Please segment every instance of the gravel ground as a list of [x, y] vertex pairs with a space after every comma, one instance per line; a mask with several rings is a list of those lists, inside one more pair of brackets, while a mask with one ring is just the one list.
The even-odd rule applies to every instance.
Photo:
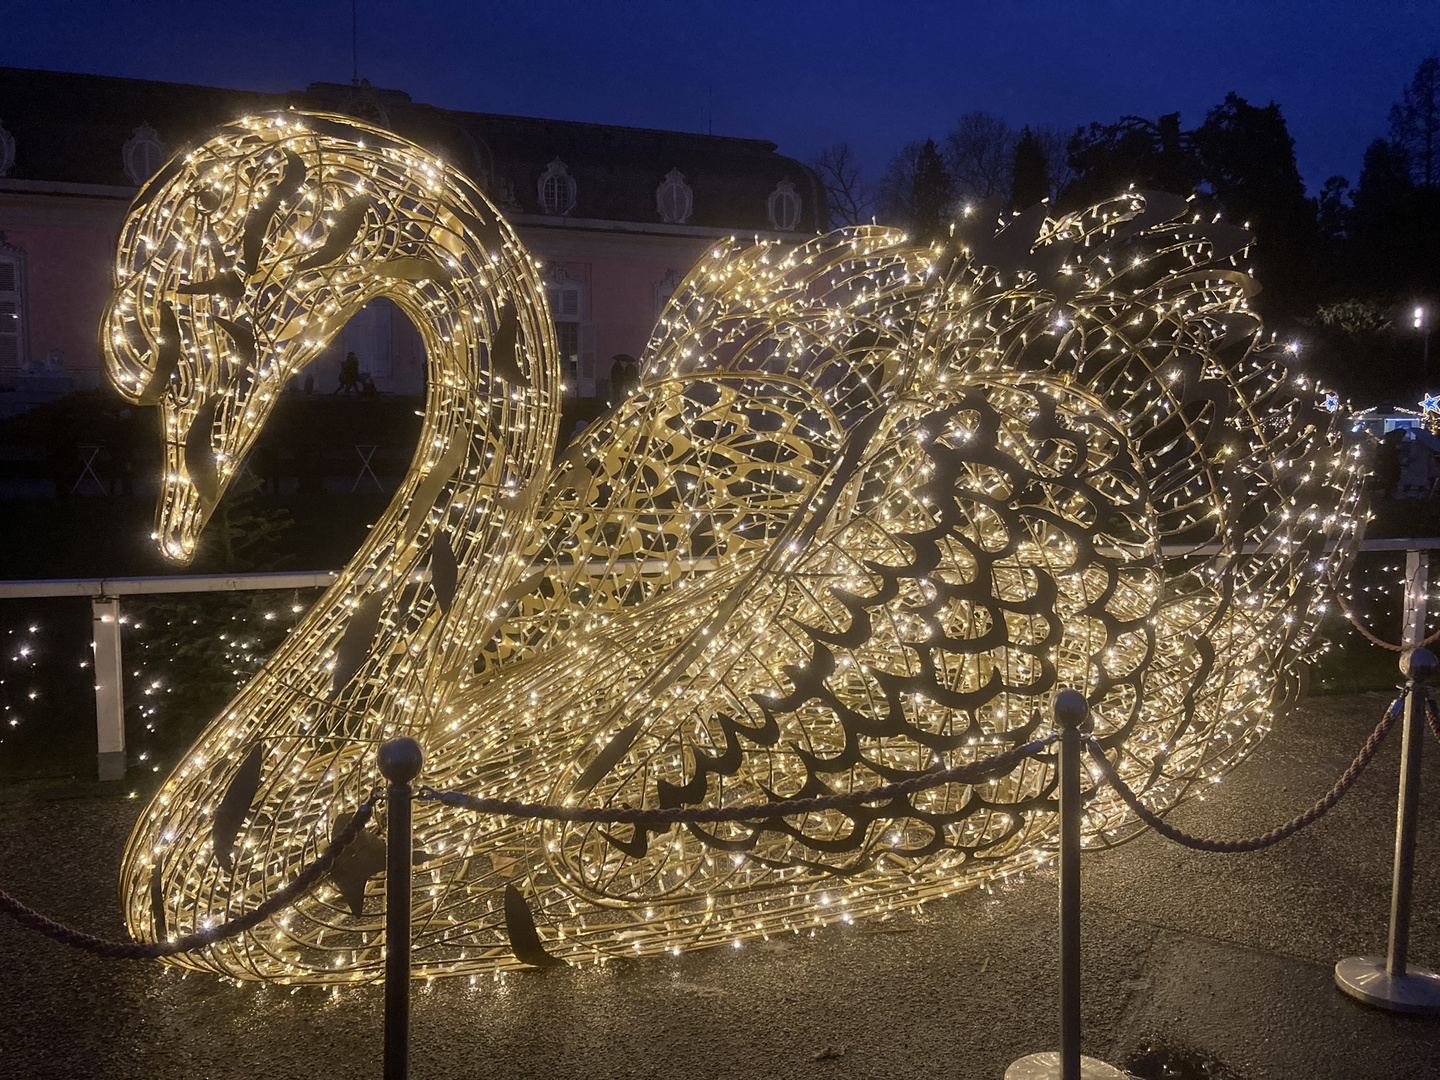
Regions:
[[[991, 896], [974, 892], [884, 924], [825, 930], [813, 937], [583, 970], [529, 972], [478, 981], [442, 980], [415, 989], [411, 1061], [415, 1078], [816, 1078], [1000, 1077], [1013, 1058], [1054, 1045], [1056, 1033], [1055, 877], [1044, 871]], [[1199, 855], [1148, 833], [1116, 850], [1087, 856], [1084, 887], [1084, 1039], [1086, 1052], [1159, 1080], [1357, 1080], [1440, 1077], [1440, 1020], [1402, 1018], [1358, 1005], [1334, 990], [1330, 969], [1341, 956], [1384, 951], [1399, 748], [1398, 733], [1333, 815], [1277, 848], [1249, 855]], [[155, 964], [109, 961], [67, 951], [7, 922], [0, 926], [0, 950], [10, 961], [0, 985], [0, 1078], [295, 1079], [380, 1076], [381, 990], [331, 994], [181, 976]], [[64, 922], [110, 936], [121, 933], [114, 885], [121, 846], [140, 805], [98, 785], [0, 787], [0, 886]], [[1309, 701], [1205, 802], [1184, 807], [1171, 820], [1207, 835], [1251, 835], [1293, 815], [1330, 787], [1388, 703], [1380, 694]], [[1413, 961], [1440, 970], [1440, 751], [1427, 746], [1412, 941]]]

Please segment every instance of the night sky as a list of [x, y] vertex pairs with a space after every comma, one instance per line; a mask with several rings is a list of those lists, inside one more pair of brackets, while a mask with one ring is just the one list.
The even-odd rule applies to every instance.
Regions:
[[[817, 2], [578, 2], [402, 3], [359, 0], [359, 74], [376, 85], [406, 90], [417, 101], [452, 108], [695, 131], [711, 126], [716, 134], [769, 138], [786, 153], [806, 160], [829, 143], [846, 140], [859, 152], [871, 180], [906, 140], [947, 133], [962, 112], [978, 109], [1001, 115], [1015, 128], [1026, 123], [1062, 126], [1179, 111], [1190, 128], [1231, 89], [1255, 104], [1280, 103], [1295, 141], [1300, 171], [1313, 192], [1332, 173], [1356, 180], [1364, 147], [1387, 130], [1387, 112], [1423, 57], [1440, 49], [1440, 4], [1386, 0], [1271, 0], [1187, 2], [1164, 0], [963, 3]], [[48, 0], [7, 6], [0, 64], [271, 91], [300, 89], [312, 81], [349, 81], [351, 74], [351, 0], [270, 2]]]

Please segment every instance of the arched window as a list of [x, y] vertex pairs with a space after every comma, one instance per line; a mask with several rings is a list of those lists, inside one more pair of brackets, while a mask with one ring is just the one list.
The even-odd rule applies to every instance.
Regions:
[[20, 250], [0, 242], [0, 383], [11, 384], [27, 362], [27, 330], [25, 284], [25, 256]]
[[799, 222], [801, 211], [801, 198], [790, 180], [781, 180], [767, 199], [767, 216], [772, 225], [777, 229], [787, 231], [795, 229]]
[[539, 202], [544, 213], [553, 216], [562, 216], [570, 213], [574, 207], [576, 199], [576, 182], [569, 174], [566, 165], [557, 158], [552, 161], [540, 178], [538, 186]]
[[127, 175], [137, 186], [142, 185], [162, 167], [166, 159], [166, 151], [156, 131], [146, 123], [135, 129], [134, 135], [122, 147], [122, 158]]
[[679, 169], [672, 169], [666, 176], [656, 191], [656, 203], [658, 216], [664, 223], [683, 224], [690, 219], [693, 206], [693, 193]]

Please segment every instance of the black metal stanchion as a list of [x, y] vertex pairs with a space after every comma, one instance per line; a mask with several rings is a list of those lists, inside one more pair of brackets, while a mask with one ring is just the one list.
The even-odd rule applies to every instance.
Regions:
[[1088, 708], [1084, 695], [1075, 690], [1062, 690], [1054, 699], [1055, 723], [1059, 729], [1058, 778], [1061, 835], [1059, 853], [1059, 933], [1061, 989], [1060, 1013], [1061, 1050], [1030, 1054], [1015, 1061], [1006, 1069], [1005, 1080], [1125, 1080], [1126, 1073], [1104, 1062], [1081, 1055], [1080, 966], [1081, 907], [1080, 880], [1081, 832], [1081, 765]]
[[1437, 658], [1426, 649], [1415, 649], [1401, 656], [1401, 668], [1410, 683], [1404, 707], [1402, 761], [1400, 775], [1388, 954], [1384, 956], [1356, 956], [1341, 960], [1335, 967], [1335, 981], [1341, 990], [1363, 1002], [1396, 1012], [1440, 1014], [1440, 975], [1408, 965], [1409, 928], [1422, 750], [1425, 736], [1425, 689], [1436, 674]]
[[380, 749], [378, 756], [379, 769], [389, 782], [386, 797], [388, 819], [387, 838], [385, 1012], [383, 1080], [406, 1080], [408, 1073], [412, 848], [412, 793], [410, 785], [423, 769], [424, 757], [420, 744], [412, 738], [405, 737], [388, 741]]

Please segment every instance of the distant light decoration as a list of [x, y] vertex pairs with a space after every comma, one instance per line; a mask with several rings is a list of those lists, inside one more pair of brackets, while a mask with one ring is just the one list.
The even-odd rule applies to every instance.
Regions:
[[1324, 407], [1326, 411], [1333, 414], [1341, 409], [1341, 403], [1338, 393], [1331, 392], [1326, 394], [1324, 401]]
[[1421, 410], [1421, 424], [1429, 434], [1434, 435], [1440, 432], [1440, 395], [1426, 393], [1420, 401]]
[[[473, 183], [420, 147], [350, 118], [290, 113], [242, 119], [169, 165], [140, 193], [125, 224], [102, 341], [112, 379], [129, 400], [162, 406], [167, 455], [155, 537], [169, 557], [183, 562], [285, 386], [366, 302], [385, 295], [413, 319], [427, 345], [428, 401], [417, 455], [394, 500], [349, 565], [174, 770], [137, 824], [121, 866], [128, 927], [140, 941], [173, 936], [251, 908], [311, 860], [374, 785], [377, 744], [410, 733], [427, 748], [426, 784], [487, 795], [581, 805], [729, 805], [855, 789], [984, 758], [1045, 733], [1054, 689], [1082, 687], [1123, 776], [1162, 811], [1222, 774], [1254, 746], [1297, 686], [1292, 673], [1318, 617], [1318, 589], [1354, 551], [1360, 462], [1280, 348], [1258, 348], [1241, 229], [1201, 220], [1183, 198], [1137, 191], [1056, 219], [1042, 205], [995, 226], [974, 212], [931, 248], [882, 227], [849, 228], [799, 244], [721, 242], [696, 264], [669, 304], [642, 359], [643, 385], [556, 457], [559, 362], [537, 264]], [[646, 830], [476, 818], [429, 802], [416, 805], [415, 975], [473, 974], [549, 957], [575, 964], [730, 943], [882, 914], [1030, 869], [1045, 861], [1055, 832], [1053, 768], [1037, 759], [992, 782], [938, 788], [897, 802], [750, 824]], [[172, 962], [244, 979], [336, 983], [378, 979], [383, 965], [383, 841], [375, 830], [295, 908], [239, 938]], [[1104, 794], [1092, 802], [1086, 842], [1104, 846], [1136, 831], [1124, 805]]]

